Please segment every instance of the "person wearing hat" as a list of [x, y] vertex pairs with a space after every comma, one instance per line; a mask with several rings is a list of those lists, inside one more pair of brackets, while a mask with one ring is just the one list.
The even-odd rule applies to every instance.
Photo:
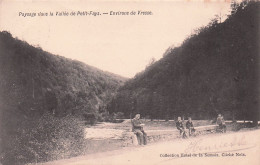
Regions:
[[195, 131], [191, 117], [189, 117], [187, 122], [186, 123], [186, 129], [190, 130], [189, 131], [189, 136], [191, 136]]
[[183, 123], [183, 120], [182, 122], [181, 117], [178, 117], [178, 119], [176, 123], [176, 126], [177, 128], [180, 132], [180, 136], [184, 138], [186, 138], [187, 137]]
[[145, 133], [143, 128], [144, 124], [142, 124], [142, 122], [140, 120], [140, 114], [136, 114], [135, 118], [132, 121], [133, 128], [133, 132], [135, 132], [137, 136], [139, 146], [140, 145], [146, 145], [147, 143], [147, 134]]
[[226, 133], [226, 128], [225, 121], [222, 115], [220, 114], [219, 113], [217, 119], [216, 123], [219, 127], [219, 129], [220, 129], [222, 133]]

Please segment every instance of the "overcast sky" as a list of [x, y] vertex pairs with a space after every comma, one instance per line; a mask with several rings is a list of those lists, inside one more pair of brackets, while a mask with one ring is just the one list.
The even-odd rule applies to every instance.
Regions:
[[[0, 29], [9, 31], [13, 36], [26, 41], [30, 44], [39, 46], [46, 51], [69, 58], [78, 60], [101, 69], [127, 77], [132, 77], [137, 73], [143, 70], [152, 58], [160, 59], [167, 48], [173, 45], [179, 45], [195, 29], [207, 24], [218, 14], [224, 15], [229, 13], [229, 3], [220, 0], [215, 2], [191, 1], [160, 1], [141, 2], [135, 1], [129, 2], [109, 1], [111, 2], [77, 1], [43, 1], [39, 2], [20, 0], [14, 1], [0, 0]], [[73, 11], [91, 11], [103, 13], [109, 13], [108, 15], [90, 16], [55, 16], [56, 12], [61, 12], [66, 11], [70, 13]], [[110, 16], [110, 11], [118, 12], [119, 11], [127, 12], [138, 11], [151, 11], [153, 15], [139, 16], [141, 15], [117, 16]], [[38, 14], [40, 12], [46, 13], [53, 12], [54, 16], [43, 16], [27, 17], [21, 16], [21, 13], [34, 13]]]

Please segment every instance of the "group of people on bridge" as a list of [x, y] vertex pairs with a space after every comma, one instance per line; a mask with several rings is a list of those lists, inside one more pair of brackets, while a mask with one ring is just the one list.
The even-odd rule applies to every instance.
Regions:
[[[144, 124], [141, 122], [140, 118], [140, 114], [136, 114], [136, 116], [131, 120], [132, 124], [132, 130], [137, 136], [138, 144], [141, 145], [146, 145], [147, 143], [147, 135], [144, 130], [143, 128]], [[196, 130], [195, 130], [191, 117], [188, 117], [188, 121], [186, 123], [186, 128], [185, 130], [184, 124], [184, 120], [181, 119], [181, 117], [178, 117], [176, 124], [176, 128], [180, 131], [180, 137], [184, 138], [188, 138], [188, 136], [190, 136], [194, 135]], [[216, 123], [218, 125], [218, 129], [223, 133], [227, 132], [226, 131], [226, 128], [225, 121], [222, 115], [220, 113], [217, 118]]]

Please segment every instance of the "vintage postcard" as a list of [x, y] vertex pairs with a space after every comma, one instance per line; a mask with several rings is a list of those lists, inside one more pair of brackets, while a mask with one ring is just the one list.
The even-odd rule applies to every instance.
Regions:
[[260, 117], [259, 107], [260, 95], [259, 75], [260, 68], [259, 49], [260, 1], [246, 0], [103, 0], [98, 1], [90, 0], [0, 0], [0, 165], [173, 165], [232, 165], [260, 165], [260, 139], [259, 121]]

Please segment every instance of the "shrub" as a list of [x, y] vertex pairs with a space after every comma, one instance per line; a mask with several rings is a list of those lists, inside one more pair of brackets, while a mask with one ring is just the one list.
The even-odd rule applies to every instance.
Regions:
[[77, 118], [70, 116], [63, 117], [61, 118], [57, 118], [50, 114], [46, 113], [37, 121], [31, 121], [30, 127], [20, 127], [17, 134], [9, 140], [8, 150], [4, 152], [2, 163], [5, 164], [20, 165], [18, 164], [33, 163], [54, 160], [58, 159], [67, 158], [78, 155], [83, 152], [84, 144], [84, 133], [83, 128]]

